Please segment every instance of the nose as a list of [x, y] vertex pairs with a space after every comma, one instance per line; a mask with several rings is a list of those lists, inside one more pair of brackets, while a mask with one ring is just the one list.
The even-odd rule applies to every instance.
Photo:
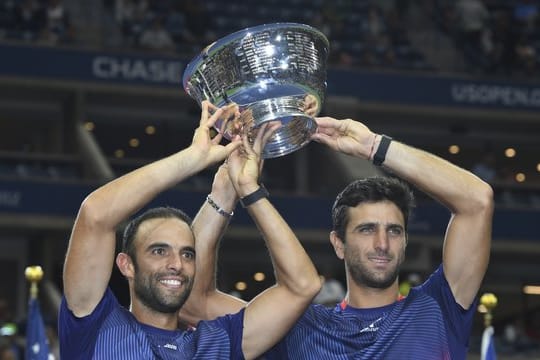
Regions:
[[376, 250], [385, 252], [388, 250], [389, 246], [389, 240], [386, 231], [377, 231], [374, 240], [374, 247]]
[[177, 272], [181, 270], [183, 266], [183, 260], [181, 255], [179, 254], [171, 254], [171, 255], [168, 260], [167, 267], [168, 270], [171, 270]]

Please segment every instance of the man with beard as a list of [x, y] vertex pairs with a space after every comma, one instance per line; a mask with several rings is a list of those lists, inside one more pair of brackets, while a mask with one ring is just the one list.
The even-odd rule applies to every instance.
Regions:
[[[338, 258], [344, 260], [348, 291], [346, 297], [333, 308], [312, 304], [283, 340], [262, 357], [266, 359], [465, 359], [475, 308], [475, 299], [489, 261], [493, 207], [493, 193], [491, 187], [473, 174], [434, 155], [372, 132], [366, 125], [350, 119], [340, 120], [328, 117], [316, 118], [318, 128], [312, 139], [337, 151], [370, 161], [396, 176], [366, 178], [352, 182], [337, 196], [332, 209], [333, 228], [330, 234], [330, 241]], [[407, 241], [407, 224], [413, 201], [413, 194], [404, 181], [410, 183], [448, 208], [451, 214], [445, 237], [441, 264], [423, 284], [412, 289], [406, 298], [399, 297], [398, 278], [400, 266], [404, 260]], [[208, 308], [215, 310], [209, 313], [189, 314], [191, 321], [234, 311], [243, 306], [242, 300], [234, 302], [208, 304]], [[212, 255], [205, 252], [206, 269], [202, 273], [208, 279], [197, 279], [213, 285]], [[214, 249], [218, 244], [210, 243], [205, 248]]]
[[[59, 333], [61, 358], [70, 359], [254, 359], [281, 339], [307, 307], [320, 288], [320, 281], [315, 268], [296, 237], [267, 198], [268, 193], [258, 185], [262, 148], [278, 126], [274, 124], [262, 125], [251, 145], [245, 135], [224, 146], [219, 144], [222, 135], [211, 138], [210, 131], [218, 119], [238, 118], [238, 107], [232, 106], [218, 109], [203, 101], [201, 119], [190, 146], [179, 152], [133, 171], [98, 188], [83, 201], [73, 228], [64, 268], [64, 293], [59, 316]], [[231, 210], [217, 205], [226, 202], [228, 196], [240, 198], [260, 230], [276, 266], [276, 285], [265, 291], [239, 312], [213, 320], [198, 323], [197, 328], [179, 329], [178, 310], [190, 302], [189, 293], [205, 292], [203, 288], [194, 284], [196, 251], [200, 248], [195, 241], [212, 242], [205, 237], [219, 237], [226, 226]], [[228, 165], [222, 165], [216, 173], [211, 193], [192, 224], [188, 216], [180, 210], [164, 207], [147, 210], [130, 222], [125, 231], [122, 251], [116, 256], [116, 265], [128, 281], [131, 303], [129, 311], [120, 305], [108, 285], [114, 261], [116, 229], [127, 217], [140, 210], [160, 193], [188, 177], [228, 157]], [[290, 304], [285, 311], [277, 304]], [[191, 308], [204, 304], [193, 303]]]

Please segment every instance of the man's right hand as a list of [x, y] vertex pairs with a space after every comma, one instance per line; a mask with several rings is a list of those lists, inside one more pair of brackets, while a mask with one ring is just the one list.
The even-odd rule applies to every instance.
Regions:
[[212, 138], [211, 135], [211, 130], [214, 126], [217, 120], [224, 119], [224, 127], [230, 119], [236, 116], [238, 109], [237, 105], [231, 105], [219, 108], [207, 101], [202, 101], [202, 107], [201, 118], [199, 123], [199, 127], [195, 130], [192, 142], [190, 149], [196, 152], [196, 156], [201, 156], [200, 160], [204, 168], [210, 165], [224, 160], [227, 156], [241, 145], [240, 138], [232, 139], [230, 143], [226, 145], [219, 145], [223, 137], [221, 132]]

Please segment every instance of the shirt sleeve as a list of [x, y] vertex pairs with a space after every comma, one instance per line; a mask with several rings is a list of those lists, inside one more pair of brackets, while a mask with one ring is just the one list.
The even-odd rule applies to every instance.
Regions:
[[429, 295], [437, 301], [445, 318], [446, 326], [461, 344], [468, 345], [470, 335], [470, 331], [476, 310], [477, 304], [477, 297], [468, 309], [464, 309], [461, 305], [457, 303], [445, 276], [442, 263], [431, 276], [418, 289]]
[[229, 335], [231, 350], [231, 359], [244, 359], [242, 348], [243, 326], [244, 317], [244, 313], [245, 309], [243, 307], [238, 313], [234, 314], [229, 314], [218, 318], [210, 322], [214, 323], [225, 330]]
[[119, 306], [118, 302], [111, 290], [108, 287], [103, 297], [91, 314], [80, 318], [75, 316], [72, 311], [68, 308], [66, 299], [63, 295], [58, 318], [58, 327], [61, 358], [74, 358], [75, 354], [77, 359], [81, 359], [80, 354], [87, 354], [88, 359], [92, 358], [93, 351], [100, 325], [115, 307]]

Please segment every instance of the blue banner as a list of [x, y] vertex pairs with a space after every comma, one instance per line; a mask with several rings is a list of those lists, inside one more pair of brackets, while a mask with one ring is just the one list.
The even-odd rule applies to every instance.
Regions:
[[176, 87], [181, 86], [181, 76], [186, 64], [178, 58], [139, 55], [104, 53], [87, 51], [33, 47], [26, 46], [0, 45], [0, 75], [18, 76], [24, 78], [47, 78], [61, 80], [88, 81], [102, 83], [115, 83], [137, 85], [169, 86]]
[[414, 75], [378, 73], [363, 71], [347, 71], [333, 70], [328, 73], [328, 93], [332, 95], [351, 96], [358, 98], [363, 101], [381, 102], [408, 105], [429, 106], [443, 106], [477, 108], [499, 108], [540, 111], [540, 86], [526, 83], [501, 82], [431, 75]]
[[496, 360], [496, 356], [494, 340], [494, 330], [491, 325], [484, 330], [482, 338], [481, 349], [481, 360]]
[[[330, 69], [327, 74], [328, 91], [326, 95], [355, 97], [363, 101], [425, 106], [445, 106], [475, 108], [490, 108], [540, 111], [540, 85], [525, 83], [482, 80], [472, 78], [439, 76], [431, 74], [406, 75], [402, 73], [388, 73], [368, 71]], [[39, 47], [7, 45], [0, 45], [0, 75], [27, 78], [37, 78], [149, 86], [175, 87], [182, 91], [181, 78], [186, 65], [191, 60], [172, 56], [99, 52]]]
[[49, 356], [49, 349], [48, 342], [38, 300], [34, 298], [30, 299], [28, 317], [26, 328], [26, 344], [25, 359], [30, 360], [48, 360]]

